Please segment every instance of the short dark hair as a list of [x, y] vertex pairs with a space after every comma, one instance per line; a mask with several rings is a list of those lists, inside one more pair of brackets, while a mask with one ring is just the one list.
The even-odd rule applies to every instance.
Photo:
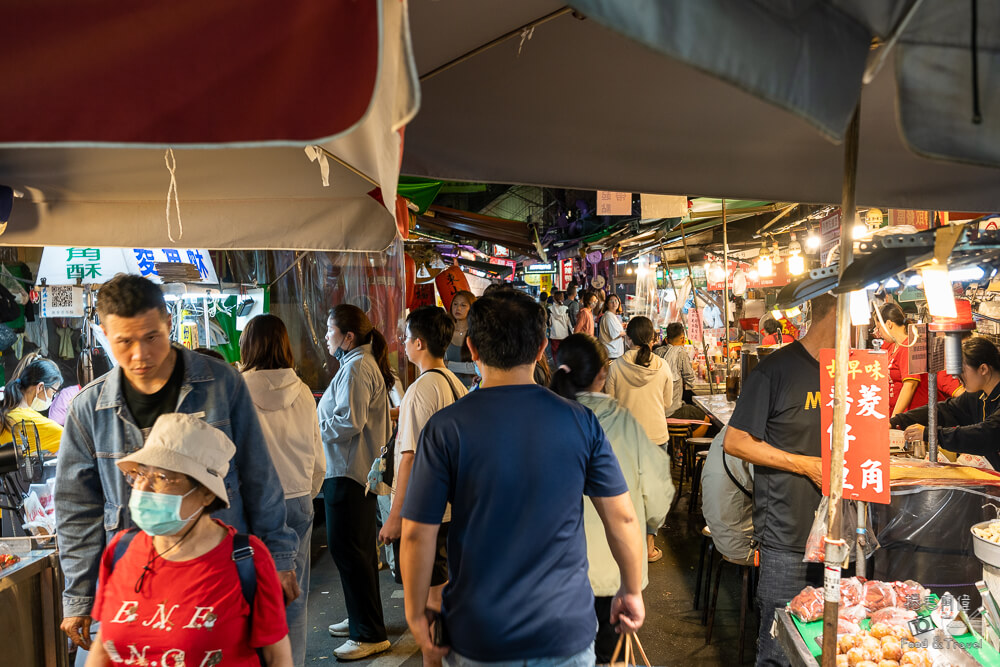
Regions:
[[503, 370], [507, 370], [535, 362], [538, 352], [545, 340], [547, 320], [545, 311], [542, 305], [523, 292], [512, 290], [502, 290], [477, 300], [470, 310], [468, 337], [485, 365]]
[[685, 334], [684, 325], [680, 322], [671, 322], [666, 329], [666, 340], [671, 341]]
[[837, 297], [829, 293], [815, 297], [811, 300], [812, 318], [812, 323], [824, 319], [830, 311], [835, 311], [837, 306]]
[[454, 320], [444, 309], [436, 306], [426, 305], [415, 309], [406, 317], [406, 325], [411, 335], [423, 341], [431, 355], [436, 358], [443, 358], [453, 336], [455, 327]]
[[984, 337], [978, 336], [974, 336], [964, 341], [962, 345], [963, 360], [965, 364], [977, 370], [984, 363], [993, 369], [1000, 371], [1000, 353], [997, 348], [991, 341]]
[[219, 352], [210, 348], [204, 347], [199, 347], [192, 350], [196, 353], [201, 355], [210, 357], [224, 361], [226, 361], [225, 357]]
[[144, 277], [119, 273], [101, 287], [98, 293], [97, 304], [97, 310], [102, 319], [110, 315], [128, 318], [135, 317], [150, 310], [154, 309], [160, 312], [162, 316], [166, 317], [168, 312], [162, 292], [159, 286]]
[[273, 370], [294, 368], [294, 356], [285, 324], [280, 318], [272, 314], [263, 314], [250, 319], [240, 337], [240, 349], [242, 361], [242, 370]]
[[774, 334], [778, 332], [781, 328], [778, 322], [771, 318], [767, 318], [764, 322], [762, 326], [765, 333], [769, 334]]

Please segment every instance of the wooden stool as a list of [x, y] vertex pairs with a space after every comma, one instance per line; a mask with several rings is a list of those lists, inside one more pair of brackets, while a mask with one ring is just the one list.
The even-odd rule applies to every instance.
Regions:
[[741, 600], [739, 624], [740, 629], [739, 640], [739, 663], [742, 664], [744, 659], [744, 647], [746, 635], [746, 628], [747, 612], [751, 609], [752, 601], [751, 593], [754, 586], [752, 579], [756, 579], [755, 568], [752, 559], [747, 561], [738, 561], [724, 556], [719, 560], [716, 570], [714, 587], [710, 604], [708, 608], [708, 616], [706, 634], [706, 645], [710, 644], [713, 629], [715, 612], [723, 565], [727, 563], [737, 566], [742, 572]]
[[690, 437], [691, 433], [690, 425], [684, 424], [668, 424], [669, 444], [669, 451], [672, 461], [672, 465], [679, 465], [683, 459], [683, 451], [685, 440]]

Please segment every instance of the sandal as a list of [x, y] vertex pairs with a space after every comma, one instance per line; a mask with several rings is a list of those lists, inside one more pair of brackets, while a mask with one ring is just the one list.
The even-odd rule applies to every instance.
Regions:
[[651, 563], [659, 561], [663, 556], [662, 550], [654, 546], [651, 554], [648, 554], [648, 562]]

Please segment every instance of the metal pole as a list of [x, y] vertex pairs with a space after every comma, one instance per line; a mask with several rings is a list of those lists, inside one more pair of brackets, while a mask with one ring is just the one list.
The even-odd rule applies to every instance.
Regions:
[[856, 575], [862, 577], [866, 577], [866, 567], [865, 546], [867, 515], [867, 502], [858, 501], [857, 506], [856, 552]]
[[[828, 534], [825, 541], [824, 620], [822, 667], [836, 667], [838, 615], [841, 567], [846, 555], [843, 545], [841, 504], [843, 492], [844, 446], [846, 427], [847, 370], [850, 351], [850, 293], [838, 295], [836, 324], [834, 393], [829, 507], [828, 514]], [[844, 180], [842, 193], [839, 267], [841, 278], [853, 259], [852, 231], [856, 216], [856, 187], [859, 141], [859, 105], [854, 112], [845, 136]]]
[[[691, 284], [692, 294], [694, 304], [697, 312], [698, 295], [693, 280], [693, 272], [684, 229], [684, 223], [680, 222], [681, 236], [687, 266], [689, 273], [688, 278]], [[708, 350], [704, 335], [704, 325], [701, 328], [701, 341], [705, 358], [705, 362], [710, 393], [714, 395], [716, 393], [712, 376], [712, 372]]]
[[936, 372], [928, 371], [928, 424], [927, 429], [928, 457], [931, 462], [937, 462], [938, 458], [937, 419], [937, 381]]
[[728, 280], [729, 276], [728, 255], [727, 209], [725, 197], [722, 201], [723, 254], [724, 273], [723, 288], [723, 292], [724, 302], [723, 315], [725, 331], [725, 372], [727, 392], [729, 385], [730, 363], [730, 352], [729, 345], [730, 341], [729, 320], [729, 297]]

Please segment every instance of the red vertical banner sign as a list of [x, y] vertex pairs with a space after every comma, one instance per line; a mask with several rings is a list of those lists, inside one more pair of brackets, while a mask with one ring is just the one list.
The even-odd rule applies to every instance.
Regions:
[[566, 290], [574, 275], [573, 268], [573, 258], [561, 260], [559, 264], [560, 269], [559, 273], [560, 281], [559, 290]]
[[[846, 429], [844, 441], [844, 499], [886, 504], [890, 503], [889, 428], [888, 357], [886, 353], [867, 350], [851, 350], [846, 374], [848, 383]], [[822, 438], [825, 445], [822, 449], [823, 469], [823, 494], [829, 496], [830, 490], [834, 381], [834, 349], [823, 349], [820, 353], [820, 393]]]

